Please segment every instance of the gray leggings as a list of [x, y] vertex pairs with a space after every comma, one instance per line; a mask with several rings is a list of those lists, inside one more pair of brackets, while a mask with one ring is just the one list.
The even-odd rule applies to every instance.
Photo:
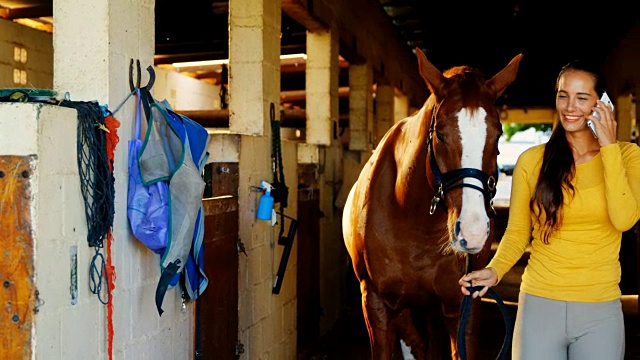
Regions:
[[520, 292], [512, 349], [512, 360], [618, 360], [623, 360], [625, 351], [625, 336], [623, 312], [620, 300], [616, 300], [604, 302], [572, 302], [552, 300]]

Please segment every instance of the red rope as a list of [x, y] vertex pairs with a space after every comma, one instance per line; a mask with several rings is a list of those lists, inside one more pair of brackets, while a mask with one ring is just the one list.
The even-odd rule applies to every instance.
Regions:
[[110, 115], [105, 118], [105, 127], [109, 130], [106, 134], [106, 142], [108, 161], [111, 172], [113, 173], [113, 168], [114, 156], [115, 148], [119, 141], [119, 138], [117, 134], [117, 129], [120, 125], [120, 122], [116, 118]]
[[[108, 286], [109, 298], [107, 305], [108, 348], [109, 360], [113, 360], [113, 340], [114, 336], [113, 321], [113, 306], [112, 295], [115, 288], [115, 268], [112, 263], [111, 248], [113, 237], [110, 229], [107, 234], [106, 255], [106, 273]], [[105, 127], [109, 130], [106, 135], [107, 154], [109, 166], [112, 173], [115, 154], [115, 148], [119, 140], [117, 133], [117, 129], [120, 125], [120, 123], [116, 118], [110, 115], [105, 118]]]
[[114, 336], [113, 321], [113, 307], [112, 294], [115, 287], [115, 268], [112, 264], [111, 247], [113, 239], [112, 234], [110, 229], [107, 235], [106, 253], [107, 257], [106, 272], [108, 285], [109, 297], [109, 301], [107, 304], [108, 336], [108, 348], [109, 360], [113, 360], [113, 340]]

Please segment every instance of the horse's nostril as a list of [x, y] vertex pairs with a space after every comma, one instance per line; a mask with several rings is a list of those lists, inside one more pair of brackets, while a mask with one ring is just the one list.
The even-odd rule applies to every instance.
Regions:
[[467, 246], [467, 241], [465, 239], [461, 239], [459, 242], [461, 247], [466, 248]]
[[455, 223], [455, 232], [456, 236], [460, 234], [461, 230], [461, 221], [459, 220], [458, 219]]

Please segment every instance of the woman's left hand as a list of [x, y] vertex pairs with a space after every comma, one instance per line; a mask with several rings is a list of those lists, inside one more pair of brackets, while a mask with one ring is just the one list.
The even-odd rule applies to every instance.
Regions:
[[593, 111], [597, 112], [600, 116], [600, 119], [590, 115], [589, 118], [594, 122], [598, 136], [598, 140], [601, 147], [617, 142], [617, 123], [614, 116], [614, 112], [611, 106], [606, 104], [600, 100], [597, 100], [597, 106], [593, 107]]

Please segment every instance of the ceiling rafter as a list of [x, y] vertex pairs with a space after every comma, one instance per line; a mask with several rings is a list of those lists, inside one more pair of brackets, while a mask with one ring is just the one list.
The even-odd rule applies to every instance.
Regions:
[[53, 15], [53, 9], [52, 5], [39, 5], [26, 7], [12, 8], [4, 7], [0, 7], [0, 18], [8, 20], [25, 19], [29, 19], [45, 17], [49, 17]]

